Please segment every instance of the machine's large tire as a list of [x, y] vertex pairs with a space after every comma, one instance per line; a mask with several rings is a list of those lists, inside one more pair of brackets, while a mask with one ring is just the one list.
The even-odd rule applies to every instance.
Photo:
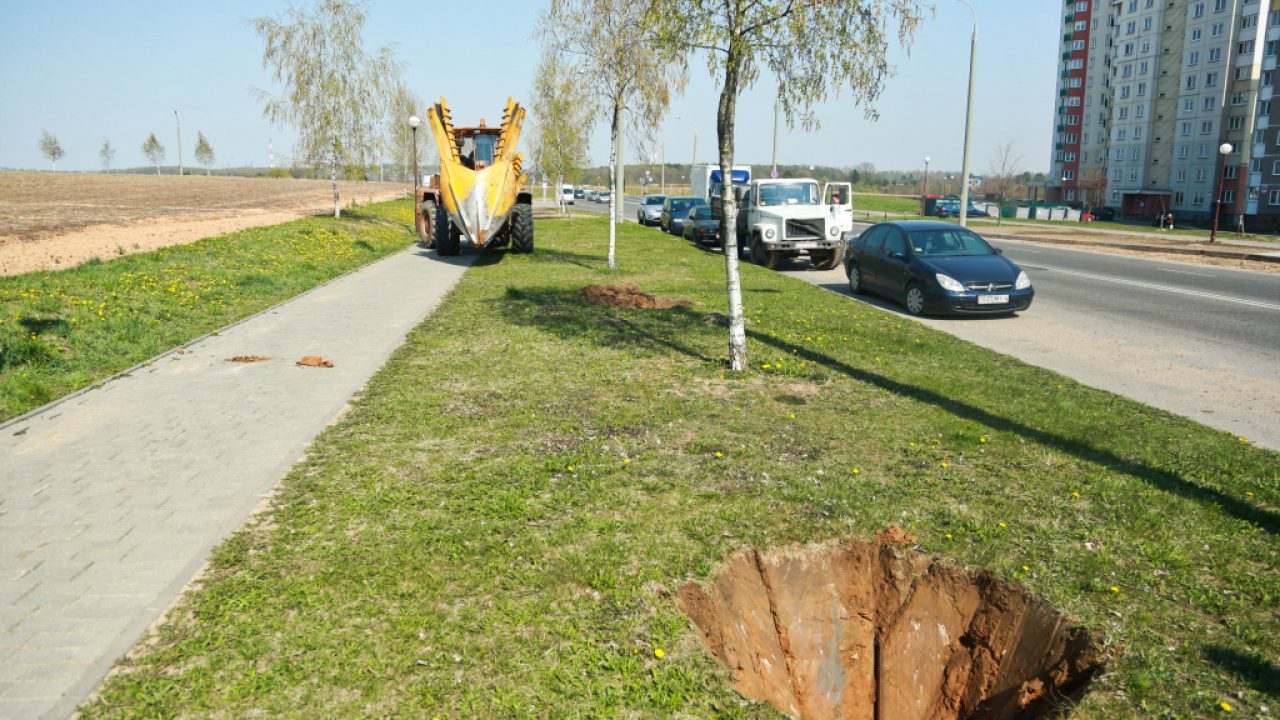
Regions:
[[430, 249], [436, 246], [435, 226], [436, 222], [436, 203], [432, 200], [425, 200], [421, 203], [419, 216], [417, 220], [417, 231], [424, 248]]
[[753, 262], [767, 269], [772, 270], [778, 265], [779, 253], [768, 249], [759, 236], [753, 236], [751, 246], [751, 258]]
[[435, 212], [435, 227], [436, 249], [439, 256], [452, 256], [459, 255], [461, 250], [459, 233], [453, 226], [446, 208], [442, 206], [437, 206]]
[[830, 270], [836, 268], [840, 263], [840, 256], [837, 250], [834, 249], [830, 250], [810, 250], [809, 255], [812, 263], [817, 270]]
[[534, 249], [534, 230], [532, 208], [531, 204], [523, 203], [518, 203], [513, 209], [510, 222], [511, 248], [514, 253], [532, 253]]

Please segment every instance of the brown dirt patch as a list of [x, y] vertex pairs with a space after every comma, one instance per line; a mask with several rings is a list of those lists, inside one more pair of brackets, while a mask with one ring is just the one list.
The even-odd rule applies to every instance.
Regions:
[[643, 292], [634, 283], [624, 285], [589, 285], [582, 290], [582, 294], [587, 301], [594, 304], [620, 308], [667, 309], [693, 307], [689, 300], [668, 298]]
[[[280, 223], [332, 209], [332, 190], [329, 181], [226, 177], [68, 173], [0, 172], [0, 276], [70, 267], [94, 258], [108, 259], [126, 254], [149, 251], [251, 227]], [[403, 185], [391, 183], [339, 182], [339, 192], [345, 208], [352, 200], [362, 203], [402, 197]]]
[[711, 654], [735, 674], [737, 691], [769, 703], [788, 715], [813, 720], [1040, 720], [1082, 696], [1090, 679], [1102, 669], [1102, 653], [1084, 629], [1071, 626], [1062, 614], [1021, 587], [995, 579], [987, 573], [949, 567], [924, 552], [906, 549], [914, 538], [892, 527], [873, 540], [795, 548], [767, 553], [751, 550], [733, 557], [708, 589], [691, 582], [681, 588], [677, 603], [699, 629]]
[[240, 363], [252, 363], [265, 362], [271, 359], [268, 357], [252, 355], [242, 355], [240, 356], [235, 356], [227, 358], [227, 362]]

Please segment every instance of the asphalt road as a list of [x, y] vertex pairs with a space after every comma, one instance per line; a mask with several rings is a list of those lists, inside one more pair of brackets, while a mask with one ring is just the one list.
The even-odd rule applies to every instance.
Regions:
[[[992, 242], [1030, 274], [1037, 294], [1031, 310], [1012, 317], [924, 318], [921, 322], [971, 342], [1060, 373], [1088, 385], [1107, 390], [1249, 439], [1255, 444], [1280, 450], [1280, 275], [1058, 247], [1042, 244], [1002, 240]], [[872, 296], [851, 297], [843, 270], [816, 271], [804, 257], [782, 264], [779, 271], [905, 317], [902, 305]], [[575, 209], [605, 213], [608, 206], [578, 199]], [[637, 202], [626, 197], [624, 218], [634, 222]]]

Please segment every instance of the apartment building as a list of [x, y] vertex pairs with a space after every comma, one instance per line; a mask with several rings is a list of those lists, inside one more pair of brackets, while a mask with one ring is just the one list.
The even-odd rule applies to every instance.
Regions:
[[[1074, 0], [1065, 4], [1059, 78], [1059, 101], [1051, 175], [1059, 184], [1052, 196], [1061, 202], [1112, 206], [1127, 216], [1150, 217], [1167, 210], [1188, 221], [1212, 218], [1214, 196], [1221, 182], [1224, 221], [1233, 223], [1242, 213], [1250, 226], [1280, 227], [1280, 131], [1271, 110], [1272, 82], [1280, 26], [1280, 0]], [[1225, 156], [1218, 151], [1223, 142], [1232, 146]]]

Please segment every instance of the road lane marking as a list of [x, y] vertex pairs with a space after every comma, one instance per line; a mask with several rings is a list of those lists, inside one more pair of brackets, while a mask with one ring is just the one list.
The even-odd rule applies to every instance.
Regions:
[[1199, 273], [1181, 270], [1166, 268], [1156, 268], [1157, 270], [1167, 272], [1206, 277], [1217, 277], [1216, 275], [1201, 273]]
[[1185, 289], [1156, 283], [1151, 283], [1108, 276], [1050, 267], [1040, 267], [1039, 269], [1068, 275], [1114, 283], [1187, 295], [1261, 308], [1271, 310], [1280, 311], [1280, 304], [1274, 304], [1265, 302], [1234, 297], [1203, 291]]

